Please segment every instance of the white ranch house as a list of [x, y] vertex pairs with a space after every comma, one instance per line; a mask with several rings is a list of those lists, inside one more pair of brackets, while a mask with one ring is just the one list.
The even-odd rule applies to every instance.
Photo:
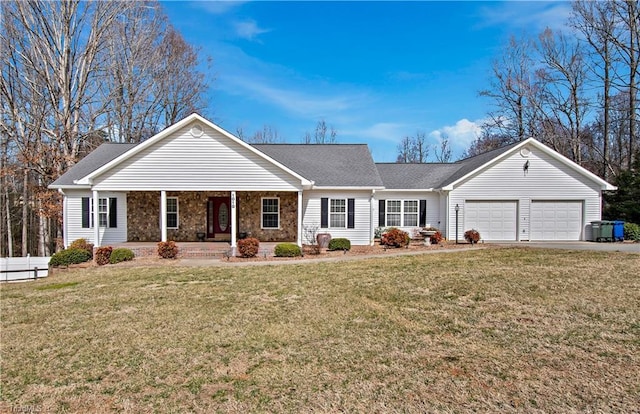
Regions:
[[227, 241], [234, 248], [239, 237], [252, 236], [262, 241], [288, 241], [302, 245], [304, 226], [317, 226], [334, 237], [346, 237], [355, 245], [372, 244], [376, 227], [399, 227], [411, 233], [424, 226], [438, 227], [447, 239], [462, 238], [466, 229], [477, 229], [485, 241], [520, 241], [589, 240], [590, 222], [601, 218], [602, 191], [616, 188], [533, 138], [457, 162], [445, 164], [432, 163], [418, 164], [374, 163], [367, 145], [248, 144], [197, 114], [193, 114], [139, 145], [104, 143], [49, 186], [63, 193], [64, 245], [82, 237], [97, 246], [137, 241]]

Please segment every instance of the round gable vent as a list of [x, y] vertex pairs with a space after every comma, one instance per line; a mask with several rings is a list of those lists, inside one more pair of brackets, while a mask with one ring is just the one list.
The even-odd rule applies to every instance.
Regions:
[[525, 158], [529, 157], [531, 153], [531, 150], [529, 149], [530, 148], [524, 147], [520, 150], [520, 155]]
[[199, 137], [202, 136], [203, 132], [203, 129], [201, 125], [197, 123], [193, 125], [190, 130], [191, 135], [195, 137]]

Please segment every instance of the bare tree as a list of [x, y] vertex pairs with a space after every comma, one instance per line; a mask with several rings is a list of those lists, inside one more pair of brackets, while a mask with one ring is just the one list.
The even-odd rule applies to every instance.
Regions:
[[[612, 169], [609, 153], [610, 149], [611, 133], [610, 128], [611, 122], [610, 118], [611, 108], [611, 92], [615, 67], [613, 39], [615, 35], [616, 23], [614, 12], [614, 2], [597, 2], [580, 0], [573, 3], [573, 14], [569, 24], [582, 33], [589, 48], [591, 65], [585, 65], [590, 69], [602, 91], [602, 118], [601, 129], [602, 133], [601, 144], [601, 156], [602, 160], [599, 173], [605, 180]], [[592, 140], [592, 149], [596, 149], [594, 144]]]
[[429, 146], [426, 142], [426, 133], [423, 131], [417, 131], [416, 136], [404, 137], [398, 145], [397, 148], [398, 153], [396, 162], [401, 163], [423, 163], [427, 162], [430, 150]]
[[532, 81], [534, 66], [532, 44], [529, 39], [518, 39], [512, 36], [500, 56], [494, 63], [492, 68], [493, 76], [489, 89], [480, 91], [480, 96], [492, 98], [498, 111], [489, 113], [490, 120], [486, 122], [485, 129], [496, 130], [498, 135], [508, 135], [517, 140], [522, 140], [532, 133], [532, 127], [535, 123], [535, 107], [531, 105], [530, 100], [532, 92]]
[[278, 130], [275, 127], [264, 124], [262, 130], [257, 131], [250, 137], [244, 136], [243, 130], [239, 129], [240, 135], [239, 136], [243, 141], [254, 144], [269, 144], [278, 143], [283, 141], [279, 134]]
[[435, 157], [437, 162], [443, 163], [447, 163], [451, 162], [452, 155], [452, 151], [450, 145], [449, 139], [447, 135], [443, 134], [440, 141], [439, 145], [435, 145]]
[[325, 120], [323, 119], [316, 124], [315, 130], [313, 136], [307, 131], [304, 135], [302, 139], [302, 143], [307, 144], [332, 144], [337, 142], [337, 132], [333, 126], [327, 125]]
[[584, 120], [588, 107], [584, 93], [586, 77], [586, 69], [584, 63], [584, 56], [578, 43], [571, 40], [562, 33], [555, 33], [547, 28], [539, 37], [539, 48], [541, 57], [547, 68], [536, 71], [540, 87], [543, 92], [547, 122], [559, 126], [563, 134], [559, 136], [555, 135], [547, 136], [546, 139], [555, 139], [554, 146], [563, 148], [562, 152], [569, 153], [571, 159], [579, 164], [582, 160], [582, 143], [580, 135]]
[[196, 70], [197, 53], [168, 24], [157, 2], [115, 2], [68, 0], [56, 2], [35, 0], [30, 2], [10, 1], [0, 3], [0, 132], [7, 141], [3, 141], [3, 171], [13, 174], [3, 180], [3, 199], [10, 204], [11, 195], [4, 185], [12, 184], [11, 192], [21, 199], [21, 214], [17, 215], [3, 204], [3, 211], [9, 211], [11, 222], [20, 222], [22, 254], [35, 253], [34, 242], [39, 254], [48, 254], [54, 245], [53, 238], [61, 235], [59, 194], [45, 188], [93, 146], [103, 141], [108, 132], [115, 141], [124, 135], [128, 141], [142, 139], [159, 127], [203, 106], [199, 95], [206, 86], [203, 76]]

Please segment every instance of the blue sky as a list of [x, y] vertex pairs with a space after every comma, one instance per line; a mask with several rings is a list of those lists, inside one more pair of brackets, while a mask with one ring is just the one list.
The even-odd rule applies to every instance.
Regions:
[[284, 142], [299, 143], [307, 131], [313, 133], [317, 122], [322, 119], [335, 128], [339, 143], [367, 143], [376, 162], [395, 162], [399, 140], [420, 131], [425, 133], [430, 144], [436, 145], [445, 133], [449, 138], [456, 159], [475, 137], [490, 108], [490, 102], [478, 96], [478, 91], [488, 86], [492, 62], [499, 54], [510, 35], [537, 34], [546, 27], [559, 28], [565, 22], [570, 10], [570, 2], [477, 2], [366, 2], [256, 1], [252, 2], [170, 1], [163, 4], [171, 22], [190, 43], [200, 48], [202, 55], [212, 57], [212, 64], [206, 71], [210, 85], [205, 116], [233, 134], [240, 127], [247, 136], [267, 125], [276, 129]]

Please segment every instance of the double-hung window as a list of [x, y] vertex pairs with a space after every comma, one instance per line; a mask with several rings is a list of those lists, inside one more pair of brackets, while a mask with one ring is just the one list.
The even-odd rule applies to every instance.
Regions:
[[271, 198], [263, 197], [262, 200], [262, 210], [261, 214], [262, 218], [262, 229], [279, 229], [279, 198]]
[[346, 228], [346, 215], [347, 211], [346, 206], [346, 199], [330, 199], [330, 227], [335, 228]]
[[[98, 218], [98, 226], [104, 228], [117, 228], [117, 198], [114, 197], [110, 198], [104, 198], [98, 198], [97, 208]], [[95, 222], [95, 209], [93, 197], [82, 197], [81, 202], [82, 228], [94, 228]]]
[[418, 226], [418, 200], [404, 200], [403, 205], [403, 226], [408, 227], [413, 227]]
[[177, 229], [179, 226], [178, 201], [178, 197], [167, 197], [166, 202], [166, 218], [167, 228], [172, 229]]
[[398, 226], [402, 226], [402, 202], [399, 200], [387, 200], [387, 210], [386, 225], [394, 227]]
[[407, 227], [416, 227], [419, 223], [419, 204], [418, 200], [386, 200], [386, 226], [393, 226], [398, 227], [402, 226]]

